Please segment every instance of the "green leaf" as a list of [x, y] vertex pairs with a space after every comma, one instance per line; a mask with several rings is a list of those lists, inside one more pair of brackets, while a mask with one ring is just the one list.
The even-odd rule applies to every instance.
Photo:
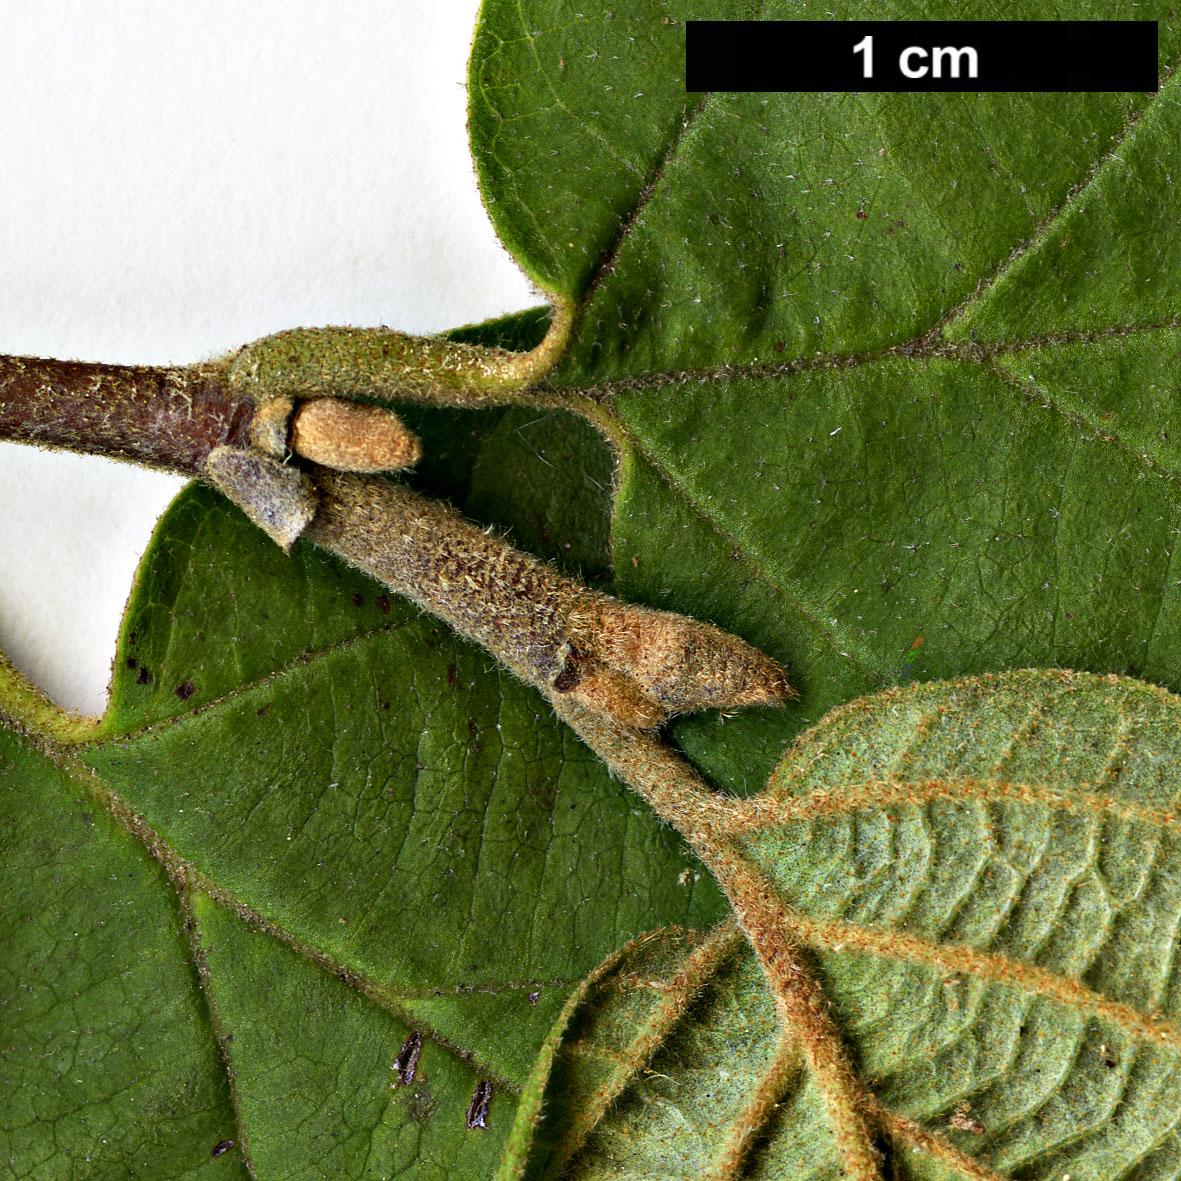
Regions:
[[[593, 403], [622, 455], [612, 534], [618, 583], [627, 596], [714, 620], [784, 661], [802, 693], [786, 711], [685, 719], [673, 729], [677, 744], [716, 781], [743, 795], [757, 789], [789, 740], [835, 705], [890, 684], [1044, 664], [1131, 673], [1181, 689], [1176, 538], [1181, 531], [1172, 420], [1178, 411], [1181, 232], [1171, 188], [1181, 166], [1180, 25], [1165, 5], [1024, 4], [1021, 18], [1158, 18], [1162, 85], [1159, 95], [683, 95], [672, 70], [686, 19], [753, 15], [722, 3], [568, 7], [488, 1], [472, 59], [473, 145], [492, 216], [537, 279], [577, 303], [580, 326], [552, 384]], [[852, 6], [762, 5], [759, 18], [848, 19], [866, 15]], [[692, 1175], [703, 1161], [618, 1164], [631, 1176]], [[556, 1117], [603, 1086], [601, 1075], [575, 1095], [558, 1087], [540, 1109]], [[946, 6], [907, 3], [873, 15], [917, 19], [947, 16]], [[686, 1117], [681, 1136], [704, 1135], [716, 1118], [706, 1103]], [[541, 1072], [527, 1092], [518, 1129], [530, 1127]], [[959, 6], [957, 18], [998, 18], [994, 5]], [[630, 1038], [641, 1018], [614, 1014]], [[832, 873], [850, 852], [832, 853]]]
[[[394, 1176], [414, 1170], [423, 1177], [489, 1176], [499, 1155], [500, 1135], [465, 1134], [463, 1115], [473, 1094], [473, 1069], [450, 1048], [426, 1039], [419, 1053], [413, 1079], [401, 1084], [395, 1069], [400, 1055], [414, 1033], [408, 1025], [392, 1019], [341, 973], [332, 973], [268, 934], [246, 924], [204, 895], [197, 895], [194, 912], [210, 1000], [225, 1040], [227, 1064], [234, 1077], [242, 1125], [249, 1130], [251, 1160], [256, 1176]], [[493, 1123], [511, 1118], [515, 1097], [502, 1091], [490, 1113]]]
[[[958, 1154], [999, 1176], [1034, 1178], [1172, 1178], [1181, 1159], [1181, 1015], [1177, 963], [1181, 878], [1178, 838], [1181, 705], [1174, 696], [1136, 681], [1052, 672], [1025, 672], [890, 691], [840, 708], [794, 744], [763, 795], [733, 809], [725, 838], [736, 855], [762, 875], [789, 909], [794, 935], [808, 950], [873, 1108], [894, 1177], [964, 1176], [952, 1166]], [[763, 1077], [777, 1078], [749, 1164], [750, 1177], [836, 1178], [841, 1168], [818, 1089], [797, 1051], [779, 1055], [775, 1008], [765, 979], [743, 940], [667, 930], [637, 942], [598, 969], [562, 1015], [519, 1116], [513, 1176], [550, 1177], [572, 1156], [572, 1177], [712, 1176]]]
[[[692, 12], [642, 0], [615, 9], [487, 0], [472, 59], [472, 144], [486, 199], [505, 241], [549, 291], [571, 298], [579, 319], [568, 355], [552, 377], [617, 448], [614, 452], [582, 420], [517, 408], [476, 413], [410, 411], [428, 453], [418, 484], [476, 519], [510, 528], [517, 543], [636, 600], [714, 620], [787, 663], [802, 693], [788, 709], [683, 719], [674, 740], [723, 787], [756, 790], [786, 746], [831, 706], [888, 684], [1041, 663], [1133, 672], [1180, 689], [1175, 411], [1180, 233], [1169, 186], [1179, 164], [1178, 22], [1163, 6], [1023, 5], [1021, 17], [1160, 17], [1163, 75], [1160, 95], [687, 96], [680, 87], [686, 16], [749, 16], [746, 5], [701, 5]], [[178, 1124], [159, 1119], [204, 1168], [239, 1168], [260, 1176], [484, 1176], [507, 1141], [515, 1108], [534, 1113], [535, 1089], [521, 1089], [569, 992], [603, 957], [647, 928], [706, 927], [726, 917], [723, 896], [674, 831], [662, 827], [553, 716], [547, 703], [494, 668], [490, 658], [341, 565], [298, 545], [289, 559], [210, 492], [190, 489], [161, 524], [135, 583], [116, 657], [111, 707], [97, 732], [82, 733], [27, 706], [27, 692], [0, 684], [0, 704], [38, 748], [23, 747], [13, 782], [37, 793], [20, 814], [30, 833], [63, 833], [61, 811], [99, 803], [167, 872], [112, 828], [146, 872], [143, 904], [187, 927], [173, 981], [156, 987], [127, 976], [129, 1011], [151, 998], [211, 1072]], [[32, 1170], [50, 1140], [81, 1169], [88, 1143], [65, 1129], [90, 1126], [110, 1101], [106, 1074], [92, 1071], [52, 1108], [54, 1137], [37, 1122], [4, 1125], [9, 1157]], [[92, 924], [73, 924], [87, 966], [102, 963], [118, 904], [104, 889], [107, 854], [89, 850], [67, 865]], [[493, 340], [535, 344], [543, 317], [531, 314], [487, 330]], [[397, 1088], [397, 1069], [411, 1030], [422, 1033], [421, 1075]], [[493, 1084], [487, 1129], [467, 1128], [465, 1106], [482, 1080]], [[759, 15], [821, 18], [864, 15], [817, 5], [766, 7]], [[2, 969], [22, 986], [34, 978], [20, 945], [6, 941]], [[64, 1009], [55, 1010], [40, 1036], [61, 1040], [80, 1035]], [[76, 961], [52, 960], [39, 979], [65, 990]], [[946, 15], [942, 6], [897, 5], [878, 17]], [[757, 1001], [743, 1071], [759, 1073]], [[956, 17], [997, 17], [994, 5], [960, 5]], [[39, 863], [21, 853], [8, 867], [18, 882]], [[202, 1128], [235, 1141], [215, 1159]], [[689, 935], [652, 972], [698, 947]], [[752, 966], [729, 991], [758, 991]], [[159, 1175], [185, 1175], [162, 1154]]]
[[[718, 889], [680, 839], [659, 824], [554, 717], [544, 700], [493, 667], [490, 658], [379, 586], [306, 544], [287, 557], [214, 492], [193, 485], [169, 508], [141, 565], [120, 634], [110, 707], [99, 726], [47, 744], [51, 764], [80, 767], [80, 799], [94, 791], [169, 867], [183, 898], [157, 873], [155, 905], [186, 910], [201, 978], [207, 1055], [223, 1057], [235, 1093], [227, 1137], [244, 1146], [257, 1176], [384, 1176], [397, 1167], [424, 1176], [489, 1176], [511, 1124], [518, 1090], [566, 993], [602, 956], [649, 925], [654, 912], [673, 922], [709, 923], [725, 913]], [[419, 411], [414, 424], [434, 446], [418, 481], [428, 491], [448, 490], [470, 515], [511, 529], [516, 539], [576, 572], [603, 573], [610, 456], [587, 425], [567, 415], [508, 409], [487, 414]], [[10, 676], [3, 703], [10, 716], [52, 732], [51, 716]], [[414, 1081], [394, 1088], [396, 1059], [413, 1030], [425, 1040]], [[482, 1078], [494, 1086], [485, 1129], [468, 1129], [464, 1114]], [[78, 1104], [97, 1103], [108, 1084], [101, 1074], [80, 1071]], [[85, 892], [92, 870], [84, 859], [75, 866], [76, 888]], [[84, 961], [103, 955], [102, 946], [86, 940], [77, 949]], [[23, 1161], [32, 1144], [18, 1137], [12, 1158]], [[90, 925], [107, 921], [101, 897]], [[508, 495], [523, 482], [533, 495]]]
[[0, 730], [0, 856], [4, 885], [0, 892], [0, 1095], [0, 1159], [13, 1176], [48, 1179], [82, 1175], [94, 1178], [157, 1177], [248, 1178], [239, 1144], [217, 1147], [240, 1139], [230, 1095], [186, 936], [184, 916], [161, 866], [79, 786], [80, 774], [63, 771], [25, 740]]
[[[617, 577], [626, 595], [716, 621], [784, 661], [802, 691], [798, 703], [776, 715], [689, 719], [676, 727], [677, 742], [718, 780], [741, 792], [760, 784], [790, 737], [840, 702], [893, 683], [1034, 665], [1128, 672], [1181, 689], [1177, 484], [1177, 326], [1181, 313], [1181, 234], [1172, 182], [1181, 173], [1180, 22], [1167, 5], [1026, 4], [1011, 13], [983, 3], [957, 6], [956, 19], [1159, 19], [1162, 89], [1160, 94], [686, 95], [678, 88], [685, 19], [751, 17], [745, 5], [561, 4], [486, 2], [471, 69], [473, 147], [496, 227], [537, 279], [577, 302], [582, 318], [554, 385], [594, 399], [623, 456], [612, 521]], [[865, 16], [855, 5], [763, 4], [759, 18], [846, 19]], [[902, 20], [947, 16], [946, 5], [906, 3], [873, 14]]]

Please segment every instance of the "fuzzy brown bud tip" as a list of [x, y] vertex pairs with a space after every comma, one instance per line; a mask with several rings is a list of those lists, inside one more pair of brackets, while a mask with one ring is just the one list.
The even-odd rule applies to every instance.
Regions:
[[676, 614], [656, 611], [616, 601], [594, 601], [587, 598], [572, 614], [568, 622], [573, 640], [611, 668], [623, 670], [645, 695], [657, 702], [670, 715], [703, 709], [775, 704], [795, 694], [782, 667], [744, 641], [713, 626]]
[[291, 428], [291, 449], [305, 459], [340, 471], [363, 473], [400, 470], [416, 463], [422, 454], [419, 442], [393, 411], [382, 407], [327, 397], [303, 401], [294, 412]]

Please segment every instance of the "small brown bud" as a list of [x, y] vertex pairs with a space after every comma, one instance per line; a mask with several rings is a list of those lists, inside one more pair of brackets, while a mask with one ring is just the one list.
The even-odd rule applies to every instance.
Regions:
[[378, 406], [327, 397], [304, 401], [296, 408], [291, 425], [291, 449], [303, 458], [340, 471], [367, 473], [398, 470], [414, 465], [422, 455], [419, 442], [392, 410]]
[[271, 397], [256, 403], [250, 425], [250, 441], [254, 449], [282, 461], [288, 453], [288, 439], [293, 402], [289, 397]]
[[[643, 692], [631, 678], [598, 662], [583, 662], [571, 679], [572, 683], [566, 691], [569, 697], [631, 729], [654, 729], [666, 721], [666, 711]], [[555, 690], [562, 691], [563, 683], [560, 678], [554, 682]]]

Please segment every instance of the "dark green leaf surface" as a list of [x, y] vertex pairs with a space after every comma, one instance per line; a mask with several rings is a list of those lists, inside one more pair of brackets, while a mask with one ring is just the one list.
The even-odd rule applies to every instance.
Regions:
[[213, 1155], [220, 1142], [238, 1139], [235, 1115], [177, 903], [160, 865], [67, 775], [21, 739], [0, 730], [0, 948], [0, 1170], [5, 1176], [60, 1181], [64, 1178], [248, 1178], [239, 1147]]
[[[542, 698], [497, 671], [489, 658], [372, 582], [304, 544], [288, 559], [214, 493], [193, 486], [161, 521], [137, 579], [121, 633], [110, 710], [81, 757], [108, 790], [152, 832], [164, 856], [193, 874], [207, 998], [215, 1006], [240, 1118], [227, 1136], [247, 1143], [258, 1176], [388, 1176], [394, 1166], [440, 1176], [487, 1176], [511, 1123], [515, 1094], [569, 989], [602, 955], [648, 925], [653, 909], [677, 922], [707, 922], [723, 913], [719, 891], [675, 834], [661, 828], [556, 720]], [[465, 474], [453, 493], [473, 515], [511, 527], [515, 536], [573, 569], [602, 570], [610, 453], [570, 416], [507, 410], [488, 416], [448, 413], [420, 416], [418, 426], [437, 443], [437, 463], [419, 476], [427, 487], [445, 480], [450, 455]], [[412, 1027], [425, 1035], [422, 1082], [391, 1092], [391, 1064]], [[480, 1077], [495, 1086], [487, 1131], [468, 1131], [463, 1117]], [[568, 515], [585, 524], [568, 548], [557, 525]], [[103, 1080], [82, 1071], [81, 1096], [92, 1096]], [[513, 498], [506, 490], [532, 479], [537, 495]], [[156, 904], [176, 906], [164, 881]], [[103, 954], [87, 941], [81, 956]]]
[[[779, 767], [756, 812], [730, 837], [790, 907], [865, 1084], [876, 1098], [893, 1177], [962, 1176], [895, 1121], [906, 1117], [999, 1176], [1044, 1179], [1174, 1178], [1181, 1163], [1181, 997], [1176, 938], [1181, 914], [1177, 795], [1181, 771], [1181, 708], [1176, 697], [1135, 681], [1046, 672], [913, 687], [853, 702], [804, 735]], [[718, 957], [702, 991], [650, 1055], [636, 1061], [632, 1048], [702, 937], [668, 932], [604, 966], [562, 1020], [560, 1041], [538, 1081], [547, 1080], [524, 1120], [542, 1114], [518, 1159], [526, 1177], [545, 1177], [572, 1120], [630, 1063], [628, 1085], [586, 1138], [571, 1176], [640, 1178], [706, 1176], [775, 1051], [775, 1009], [751, 952]], [[751, 1177], [836, 1178], [840, 1172], [819, 1095], [802, 1064], [785, 1072], [777, 1108], [751, 1161]]]
[[[369, 1002], [352, 987], [202, 896], [193, 906], [210, 995], [221, 1029], [233, 1033], [225, 1048], [256, 1176], [350, 1178], [411, 1176], [425, 1179], [490, 1176], [499, 1154], [501, 1136], [466, 1128], [464, 1117], [479, 1076], [451, 1050], [428, 1041], [422, 1047], [413, 1079], [402, 1085], [393, 1066], [412, 1030]], [[514, 1098], [501, 1090], [490, 1115], [495, 1124], [512, 1118]]]
[[[612, 530], [619, 586], [627, 595], [717, 621], [784, 661], [802, 690], [799, 702], [776, 716], [685, 720], [674, 731], [688, 753], [734, 791], [753, 789], [792, 735], [837, 703], [893, 683], [1024, 666], [1064, 666], [1134, 673], [1181, 688], [1175, 539], [1181, 526], [1173, 420], [1178, 411], [1181, 233], [1172, 180], [1181, 174], [1181, 86], [1175, 76], [1181, 26], [1167, 5], [1024, 4], [1022, 19], [1159, 19], [1160, 94], [707, 95], [681, 105], [666, 65], [687, 18], [846, 19], [865, 15], [852, 6], [762, 5], [756, 14], [706, 2], [648, 8], [488, 1], [472, 64], [473, 145], [493, 219], [539, 277], [580, 305], [580, 332], [553, 382], [599, 401], [623, 448]], [[938, 7], [899, 3], [874, 16], [913, 19], [946, 16]], [[600, 131], [629, 146], [626, 164], [589, 146]], [[958, 6], [957, 19], [996, 19], [995, 5]]]

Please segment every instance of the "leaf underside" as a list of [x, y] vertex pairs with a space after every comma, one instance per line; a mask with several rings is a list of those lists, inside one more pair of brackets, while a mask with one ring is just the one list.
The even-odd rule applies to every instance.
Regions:
[[[891, 691], [839, 709], [797, 743], [729, 838], [788, 905], [877, 1114], [892, 1177], [964, 1176], [952, 1163], [960, 1153], [993, 1175], [1018, 1178], [1172, 1178], [1181, 1175], [1181, 973], [1177, 952], [1181, 907], [1181, 702], [1166, 692], [1126, 679], [1051, 672], [1024, 672]], [[750, 1177], [835, 1178], [842, 1173], [820, 1095], [796, 1053], [777, 1063], [777, 1023], [767, 985], [746, 943], [720, 943], [688, 990], [685, 964], [704, 947], [704, 934], [665, 929], [605, 963], [565, 1013], [522, 1112], [517, 1175], [549, 1178], [553, 1161], [573, 1157], [569, 1177], [709, 1177], [761, 1078], [778, 1070], [776, 1096], [748, 1161]], [[672, 1001], [659, 1037], [643, 1044], [658, 1010]]]

